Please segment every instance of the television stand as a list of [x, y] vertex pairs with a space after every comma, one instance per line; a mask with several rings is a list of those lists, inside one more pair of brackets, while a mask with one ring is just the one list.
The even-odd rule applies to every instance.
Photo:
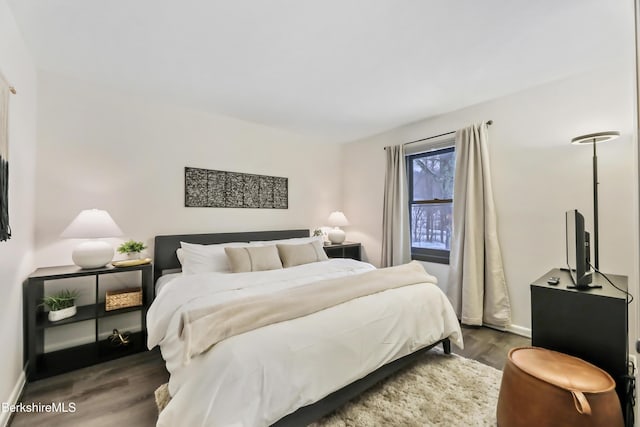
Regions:
[[[627, 295], [608, 284], [601, 274], [593, 273], [593, 283], [589, 285], [589, 291], [583, 292], [580, 288], [569, 289], [574, 284], [567, 270], [552, 269], [531, 283], [531, 323], [532, 345], [553, 350], [580, 358], [601, 368], [610, 374], [616, 382], [616, 391], [620, 400], [627, 427], [633, 426], [634, 400], [634, 391], [629, 379], [629, 370], [627, 364], [627, 314]], [[608, 274], [609, 278], [618, 288], [628, 290], [628, 277], [620, 275]], [[559, 277], [558, 285], [547, 284], [548, 277]]]
[[575, 285], [567, 285], [567, 289], [575, 289], [580, 291], [584, 291], [594, 289], [601, 289], [602, 287], [602, 285], [579, 285], [581, 286]]

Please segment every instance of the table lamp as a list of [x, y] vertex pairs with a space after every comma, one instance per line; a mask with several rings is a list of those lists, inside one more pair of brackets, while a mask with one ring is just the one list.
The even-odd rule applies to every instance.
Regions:
[[73, 262], [80, 267], [86, 269], [103, 267], [113, 259], [114, 253], [113, 247], [109, 243], [96, 239], [121, 236], [123, 233], [111, 217], [107, 211], [95, 209], [81, 211], [66, 229], [62, 232], [61, 237], [66, 238], [70, 238], [89, 239], [79, 243], [73, 250], [72, 255]]
[[328, 232], [328, 237], [332, 244], [339, 244], [344, 242], [346, 236], [344, 231], [338, 227], [350, 225], [345, 215], [340, 211], [335, 211], [330, 214], [328, 219], [329, 225], [335, 227]]

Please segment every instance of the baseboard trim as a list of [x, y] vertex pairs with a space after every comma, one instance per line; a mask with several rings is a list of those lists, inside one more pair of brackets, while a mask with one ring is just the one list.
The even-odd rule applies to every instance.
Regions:
[[[7, 402], [11, 405], [17, 404], [20, 397], [22, 395], [23, 389], [26, 383], [26, 377], [24, 369], [19, 376], [15, 385]], [[7, 427], [11, 418], [13, 414], [9, 411], [5, 412], [0, 409], [0, 426]]]
[[509, 332], [528, 338], [532, 337], [530, 328], [528, 328], [516, 325], [511, 325], [507, 328]]
[[489, 325], [485, 324], [484, 326], [490, 328], [504, 332], [509, 332], [521, 336], [528, 338], [531, 338], [531, 329], [513, 324], [506, 327], [497, 326], [493, 325]]

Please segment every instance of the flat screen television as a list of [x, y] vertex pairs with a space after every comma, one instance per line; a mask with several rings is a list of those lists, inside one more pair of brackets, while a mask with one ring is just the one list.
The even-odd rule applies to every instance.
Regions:
[[566, 212], [566, 257], [567, 267], [574, 285], [569, 288], [584, 289], [591, 288], [590, 284], [592, 281], [592, 273], [590, 267], [590, 243], [589, 234], [585, 229], [584, 217], [575, 209]]

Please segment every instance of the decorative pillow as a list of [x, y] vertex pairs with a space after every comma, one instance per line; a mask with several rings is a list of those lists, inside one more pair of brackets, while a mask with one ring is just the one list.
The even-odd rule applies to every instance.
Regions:
[[282, 269], [282, 264], [276, 246], [248, 246], [237, 248], [226, 247], [225, 250], [227, 257], [228, 263], [233, 273], [263, 271], [267, 270]]
[[278, 250], [279, 255], [283, 265], [286, 268], [304, 264], [328, 260], [328, 258], [323, 248], [321, 241], [317, 240], [312, 242], [303, 244], [280, 244], [276, 245]]
[[182, 248], [178, 248], [176, 251], [176, 255], [181, 266], [182, 265], [184, 264], [184, 252]]
[[230, 272], [229, 267], [224, 249], [227, 247], [240, 247], [248, 244], [239, 242], [219, 244], [205, 245], [180, 242], [183, 255], [182, 268], [183, 273], [187, 275], [208, 272]]

